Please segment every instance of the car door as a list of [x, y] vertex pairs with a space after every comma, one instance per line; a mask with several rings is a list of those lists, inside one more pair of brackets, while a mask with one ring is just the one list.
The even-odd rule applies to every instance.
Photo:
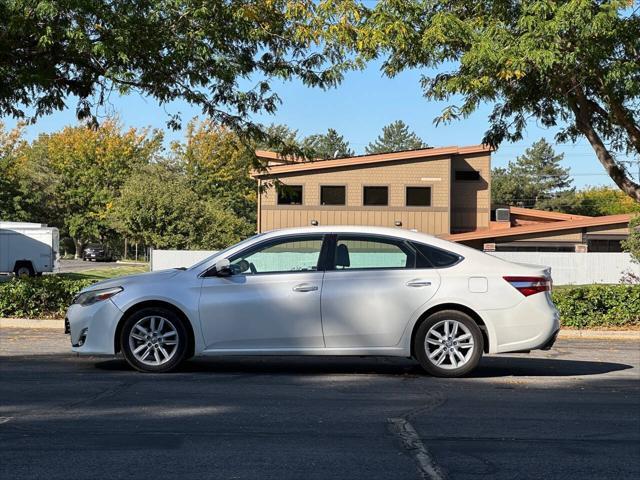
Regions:
[[269, 349], [290, 349], [324, 347], [320, 313], [320, 298], [324, 273], [319, 267], [324, 235], [315, 234], [280, 237], [262, 242], [229, 257], [231, 276], [204, 276], [199, 305], [201, 325], [207, 349], [238, 349], [242, 350]]
[[409, 321], [414, 313], [432, 298], [440, 284], [440, 276], [434, 268], [416, 268], [417, 251], [403, 240], [385, 236], [354, 234], [339, 234], [332, 245], [333, 259], [324, 277], [321, 304], [325, 343], [327, 347], [357, 348], [368, 347], [390, 347], [398, 344]]

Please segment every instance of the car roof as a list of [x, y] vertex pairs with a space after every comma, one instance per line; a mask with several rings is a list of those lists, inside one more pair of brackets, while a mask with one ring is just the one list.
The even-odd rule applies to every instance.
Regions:
[[319, 226], [288, 228], [268, 231], [263, 234], [262, 239], [273, 238], [284, 235], [301, 234], [309, 234], [318, 233], [322, 234], [331, 233], [348, 233], [359, 234], [380, 235], [393, 237], [427, 243], [434, 246], [454, 252], [458, 253], [466, 257], [479, 254], [486, 255], [479, 251], [463, 245], [438, 238], [429, 234], [401, 228], [349, 225], [328, 225], [324, 226]]

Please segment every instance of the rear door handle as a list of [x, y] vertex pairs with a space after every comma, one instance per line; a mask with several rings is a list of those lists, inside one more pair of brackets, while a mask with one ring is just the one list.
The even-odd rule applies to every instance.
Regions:
[[412, 287], [420, 287], [431, 286], [431, 282], [429, 281], [415, 279], [417, 280], [411, 280], [406, 283], [407, 286]]
[[314, 285], [306, 284], [303, 284], [305, 283], [294, 286], [292, 290], [296, 292], [307, 292], [316, 291], [318, 290], [318, 286]]

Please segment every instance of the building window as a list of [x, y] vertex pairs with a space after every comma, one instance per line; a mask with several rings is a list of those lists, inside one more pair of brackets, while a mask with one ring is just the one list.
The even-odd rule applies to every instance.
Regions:
[[481, 177], [480, 176], [480, 172], [475, 170], [460, 170], [455, 172], [455, 181], [479, 181]]
[[406, 206], [431, 206], [431, 187], [406, 187]]
[[365, 186], [363, 190], [363, 204], [366, 206], [383, 206], [388, 204], [388, 187], [384, 186]]
[[303, 187], [300, 185], [279, 185], [277, 188], [277, 203], [281, 205], [301, 205], [303, 197]]
[[321, 186], [321, 205], [345, 205], [346, 194], [346, 190], [345, 186]]

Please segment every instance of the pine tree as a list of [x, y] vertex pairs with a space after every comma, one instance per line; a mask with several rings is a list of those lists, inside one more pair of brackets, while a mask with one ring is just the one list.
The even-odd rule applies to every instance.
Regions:
[[542, 138], [525, 151], [524, 155], [517, 157], [515, 161], [510, 162], [506, 168], [497, 168], [492, 171], [492, 203], [494, 207], [506, 206], [510, 205], [549, 210], [562, 210], [569, 209], [575, 198], [569, 169], [562, 167], [560, 163], [564, 158], [564, 154], [557, 154], [546, 140]]
[[367, 154], [383, 153], [424, 148], [428, 146], [414, 132], [410, 131], [408, 126], [400, 119], [388, 125], [383, 128], [382, 134], [378, 136], [374, 142], [369, 143], [365, 149]]
[[353, 156], [354, 152], [350, 149], [348, 141], [345, 140], [343, 136], [338, 134], [336, 130], [329, 128], [326, 134], [317, 134], [307, 137], [303, 142], [303, 147], [309, 151], [311, 156], [321, 159], [341, 158]]

